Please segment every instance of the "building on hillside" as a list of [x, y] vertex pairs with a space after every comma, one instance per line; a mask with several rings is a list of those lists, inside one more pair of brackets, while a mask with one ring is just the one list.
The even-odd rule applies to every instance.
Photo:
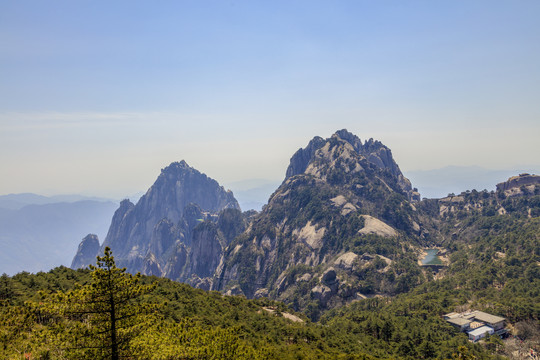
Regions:
[[447, 322], [461, 331], [468, 333], [470, 341], [477, 341], [482, 338], [487, 334], [496, 334], [500, 336], [506, 335], [507, 331], [505, 328], [505, 318], [493, 315], [480, 311], [471, 311], [473, 312], [458, 313], [452, 312], [454, 313], [445, 314], [443, 317]]

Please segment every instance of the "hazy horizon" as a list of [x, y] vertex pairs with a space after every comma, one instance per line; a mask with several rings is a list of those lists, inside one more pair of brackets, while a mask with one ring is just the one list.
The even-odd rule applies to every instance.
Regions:
[[479, 166], [493, 170], [539, 169], [540, 139], [540, 30], [538, 2], [479, 1], [472, 3], [433, 3], [421, 1], [390, 3], [355, 1], [332, 2], [312, 1], [258, 3], [248, 2], [161, 2], [157, 4], [94, 1], [16, 2], [0, 1], [0, 169], [0, 193], [79, 194], [114, 198], [147, 190], [164, 166], [180, 159], [223, 184], [251, 179], [282, 180], [291, 156], [315, 136], [328, 137], [344, 127], [364, 140], [375, 138], [390, 148], [403, 173], [453, 166]]
[[[404, 175], [411, 181], [413, 187], [418, 188], [423, 198], [441, 198], [450, 193], [458, 194], [470, 190], [494, 190], [497, 183], [505, 181], [510, 177], [523, 173], [540, 174], [539, 166], [524, 166], [512, 169], [489, 169], [478, 166], [451, 166], [435, 169], [405, 171]], [[197, 169], [216, 181], [227, 190], [232, 190], [244, 211], [251, 209], [260, 210], [263, 205], [267, 203], [268, 198], [280, 185], [284, 177], [280, 179], [246, 179], [232, 182], [224, 183], [201, 170]], [[55, 193], [51, 194], [34, 192], [13, 193], [5, 194], [0, 193], [0, 198], [23, 195], [35, 195], [48, 197], [47, 201], [35, 201], [28, 200], [28, 204], [45, 204], [57, 202], [71, 202], [83, 200], [108, 201], [120, 201], [127, 198], [136, 203], [153, 183], [146, 188], [133, 193], [120, 192], [116, 194], [106, 195], [87, 193]], [[154, 181], [159, 174], [155, 173]], [[5, 207], [0, 204], [0, 208]]]

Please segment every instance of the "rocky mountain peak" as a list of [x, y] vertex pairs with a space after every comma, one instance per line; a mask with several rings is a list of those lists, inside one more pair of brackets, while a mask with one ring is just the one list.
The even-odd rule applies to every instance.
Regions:
[[138, 202], [137, 207], [141, 207], [154, 210], [158, 218], [167, 218], [174, 222], [178, 222], [182, 217], [184, 210], [188, 204], [193, 203], [197, 204], [203, 211], [217, 212], [225, 208], [234, 208], [239, 209], [239, 205], [231, 192], [226, 190], [213, 179], [191, 167], [183, 160], [179, 162], [174, 162], [162, 170], [161, 173], [155, 182], [145, 195]]
[[83, 268], [95, 263], [100, 247], [99, 240], [96, 234], [89, 234], [80, 242], [77, 253], [72, 262], [71, 267], [75, 269], [78, 268]]
[[178, 162], [173, 162], [161, 170], [161, 175], [178, 176], [178, 174], [186, 171], [190, 172], [193, 171], [197, 171], [197, 170], [189, 166], [186, 161], [182, 160]]
[[[375, 256], [357, 261], [359, 254], [375, 251], [383, 243], [394, 243], [397, 237], [406, 236], [417, 241], [424, 241], [418, 215], [410, 201], [412, 192], [410, 183], [403, 175], [394, 160], [390, 150], [380, 142], [371, 139], [363, 143], [359, 137], [344, 129], [338, 131], [328, 138], [314, 137], [305, 148], [300, 149], [293, 155], [284, 181], [271, 197], [267, 206], [256, 216], [243, 233], [231, 242], [226, 259], [218, 268], [213, 288], [227, 293], [240, 291], [248, 297], [266, 296], [287, 301], [292, 300], [291, 294], [301, 288], [304, 304], [298, 303], [299, 308], [316, 299], [324, 307], [354, 299], [356, 291], [364, 291], [360, 286], [354, 289], [349, 281], [357, 276], [353, 270], [354, 266], [367, 267], [377, 261]], [[380, 267], [387, 267], [393, 260], [389, 258]], [[397, 252], [407, 251], [400, 248], [391, 256], [397, 258]]]
[[190, 166], [183, 160], [179, 162], [174, 162], [162, 169], [160, 174], [154, 183], [135, 205], [128, 200], [123, 200], [114, 215], [106, 238], [102, 246], [109, 246], [114, 252], [119, 264], [127, 267], [129, 271], [134, 272], [141, 271], [157, 275], [159, 271], [164, 271], [168, 258], [182, 250], [176, 242], [182, 243], [189, 248], [192, 238], [192, 230], [199, 222], [213, 218], [217, 221], [217, 214], [224, 209], [241, 209], [231, 191], [227, 191], [214, 180]]
[[[334, 173], [339, 170], [346, 173], [363, 171], [366, 166], [366, 162], [380, 169], [387, 170], [397, 178], [399, 186], [403, 192], [408, 193], [409, 198], [413, 198], [413, 193], [410, 181], [404, 176], [393, 158], [391, 150], [379, 141], [371, 138], [363, 143], [359, 137], [351, 133], [345, 129], [342, 129], [333, 134], [330, 138], [324, 139], [320, 137], [316, 137], [311, 140], [306, 148], [300, 149], [293, 155], [286, 173], [285, 181], [293, 176], [305, 173], [326, 180], [329, 173]], [[418, 198], [420, 194], [416, 194]]]
[[363, 145], [361, 139], [357, 136], [349, 132], [345, 129], [344, 129], [337, 131], [334, 135], [346, 141], [350, 144], [352, 145], [356, 152], [361, 153], [362, 153], [363, 149]]
[[125, 199], [120, 202], [119, 209], [116, 211], [120, 211], [123, 213], [125, 213], [134, 208], [135, 206], [129, 199]]
[[312, 159], [316, 151], [321, 148], [325, 144], [325, 140], [319, 136], [315, 136], [309, 143], [306, 148], [298, 150], [293, 156], [290, 161], [290, 163], [286, 172], [286, 179], [296, 175], [304, 173], [309, 163]]

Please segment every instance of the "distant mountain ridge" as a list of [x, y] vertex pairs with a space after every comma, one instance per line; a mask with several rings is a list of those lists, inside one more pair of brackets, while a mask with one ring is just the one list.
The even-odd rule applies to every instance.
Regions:
[[226, 187], [230, 189], [234, 192], [235, 197], [238, 201], [240, 206], [243, 211], [252, 210], [260, 211], [264, 205], [268, 202], [269, 197], [280, 184], [282, 180], [260, 179], [248, 179], [250, 180], [239, 181], [226, 184]]
[[0, 208], [13, 210], [17, 210], [29, 205], [41, 205], [57, 203], [72, 203], [80, 201], [114, 202], [114, 200], [106, 198], [79, 195], [75, 194], [69, 195], [62, 195], [46, 196], [30, 193], [20, 193], [16, 194], [0, 195]]
[[0, 254], [0, 273], [6, 272], [12, 274], [22, 271], [36, 272], [45, 271], [57, 266], [70, 264], [74, 252], [77, 248], [77, 241], [90, 231], [99, 234], [105, 234], [117, 204], [113, 202], [107, 202], [84, 200], [84, 201], [53, 203], [39, 205], [35, 204], [27, 205], [19, 209], [1, 209], [0, 214], [0, 243], [2, 247]]

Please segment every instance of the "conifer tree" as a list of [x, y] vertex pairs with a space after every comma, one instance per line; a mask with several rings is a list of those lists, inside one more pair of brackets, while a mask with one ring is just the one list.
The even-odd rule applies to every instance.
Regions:
[[14, 295], [14, 290], [12, 284], [12, 279], [5, 273], [0, 276], [0, 303], [4, 303], [5, 304], [9, 303], [11, 299]]
[[105, 247], [104, 256], [97, 256], [97, 266], [90, 266], [92, 273], [92, 278], [90, 284], [78, 287], [66, 293], [60, 292], [52, 295], [42, 309], [50, 316], [54, 323], [51, 327], [66, 356], [75, 359], [104, 359], [117, 360], [125, 358], [132, 358], [130, 347], [131, 342], [147, 325], [151, 317], [147, 316], [153, 309], [153, 305], [136, 300], [143, 295], [153, 291], [154, 285], [140, 285], [140, 274], [134, 275], [127, 273], [125, 268], [117, 268], [110, 247]]

